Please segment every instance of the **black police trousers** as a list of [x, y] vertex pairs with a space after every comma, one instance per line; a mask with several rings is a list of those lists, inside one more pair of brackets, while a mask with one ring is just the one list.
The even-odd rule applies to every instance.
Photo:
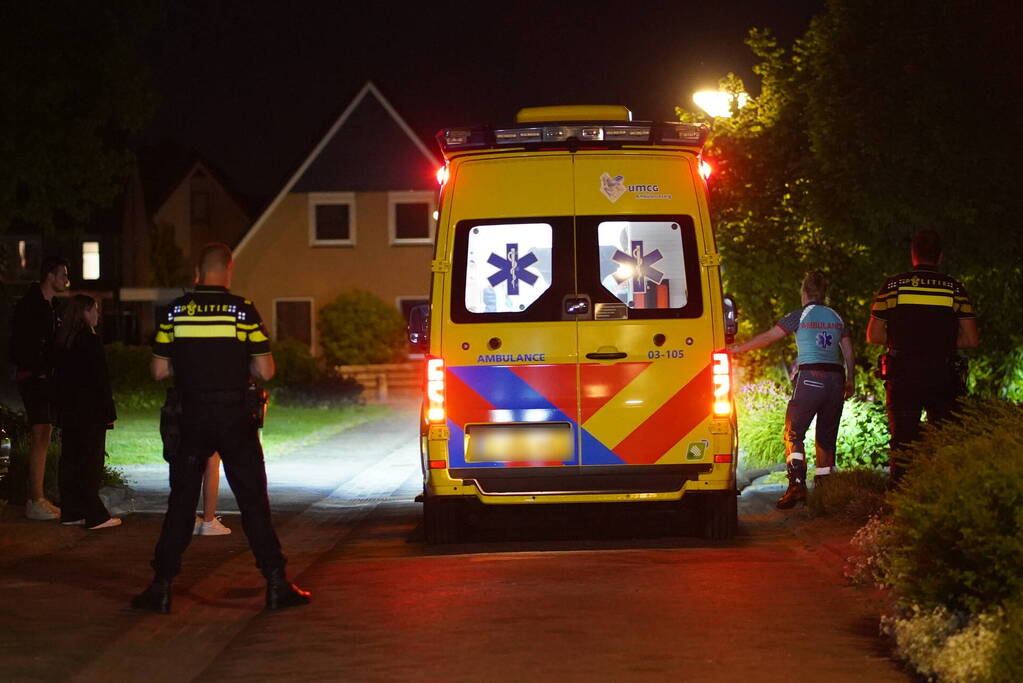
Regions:
[[960, 382], [950, 362], [943, 358], [916, 357], [899, 355], [893, 359], [886, 384], [886, 403], [890, 433], [890, 445], [892, 452], [890, 460], [891, 477], [895, 482], [902, 478], [908, 463], [899, 451], [919, 437], [922, 411], [926, 409], [929, 423], [937, 424], [949, 417], [956, 406], [960, 391]]
[[170, 579], [180, 571], [181, 557], [193, 537], [196, 510], [207, 459], [215, 452], [220, 454], [228, 482], [240, 507], [243, 528], [258, 566], [264, 575], [284, 567], [287, 562], [272, 524], [263, 454], [255, 420], [242, 401], [212, 402], [185, 400], [182, 411], [180, 448], [170, 461], [170, 492], [167, 511], [152, 563], [157, 578]]

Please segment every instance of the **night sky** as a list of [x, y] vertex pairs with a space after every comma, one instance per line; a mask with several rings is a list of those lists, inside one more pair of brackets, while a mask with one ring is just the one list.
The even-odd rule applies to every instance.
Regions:
[[751, 82], [753, 58], [742, 41], [750, 27], [768, 27], [786, 42], [802, 33], [824, 0], [713, 0], [709, 2], [464, 3], [422, 3], [414, 7], [380, 3], [305, 1], [287, 3], [268, 0], [168, 0], [167, 12], [148, 43], [146, 52], [160, 104], [146, 137], [149, 144], [171, 142], [199, 153], [224, 172], [237, 190], [256, 198], [274, 194], [366, 81], [371, 79], [432, 149], [435, 130], [448, 125], [510, 122], [519, 107], [552, 104], [625, 104], [638, 120], [670, 120], [675, 107], [701, 87], [712, 87], [730, 70]]

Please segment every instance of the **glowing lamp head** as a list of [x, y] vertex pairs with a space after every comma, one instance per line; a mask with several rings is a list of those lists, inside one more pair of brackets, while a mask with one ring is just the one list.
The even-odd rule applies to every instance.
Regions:
[[449, 174], [449, 170], [447, 165], [438, 168], [436, 172], [436, 176], [438, 183], [442, 186], [447, 182]]
[[699, 166], [699, 172], [705, 181], [709, 179], [713, 171], [712, 166], [706, 161], [700, 159]]
[[428, 358], [427, 363], [426, 391], [427, 407], [426, 416], [429, 423], [442, 423], [446, 420], [445, 401], [445, 383], [444, 362], [442, 358]]

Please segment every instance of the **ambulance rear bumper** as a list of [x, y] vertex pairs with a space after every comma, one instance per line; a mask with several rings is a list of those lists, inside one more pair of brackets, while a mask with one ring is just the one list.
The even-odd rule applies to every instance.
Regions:
[[452, 480], [461, 480], [463, 486], [475, 486], [480, 494], [491, 496], [602, 494], [668, 493], [681, 491], [687, 481], [696, 481], [713, 470], [712, 463], [636, 466], [598, 466], [451, 468], [448, 473]]

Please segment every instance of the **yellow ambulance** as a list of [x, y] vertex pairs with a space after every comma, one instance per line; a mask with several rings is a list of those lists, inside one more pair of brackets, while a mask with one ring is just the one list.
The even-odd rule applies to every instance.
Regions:
[[616, 106], [559, 106], [521, 109], [514, 124], [503, 128], [450, 128], [437, 133], [446, 164], [437, 174], [441, 185], [430, 305], [412, 312], [409, 337], [427, 356], [421, 435], [425, 535], [430, 544], [458, 541], [469, 505], [531, 505], [555, 503], [683, 501], [695, 505], [704, 536], [725, 539], [736, 533], [736, 429], [725, 335], [734, 335], [734, 304], [722, 294], [718, 256], [710, 224], [700, 154], [707, 130], [695, 124], [634, 122], [628, 109]]

